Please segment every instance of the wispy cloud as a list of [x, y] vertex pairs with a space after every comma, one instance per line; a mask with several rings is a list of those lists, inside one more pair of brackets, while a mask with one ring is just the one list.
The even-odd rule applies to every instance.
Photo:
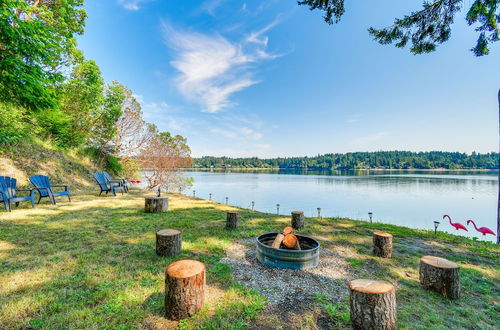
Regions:
[[369, 135], [363, 136], [353, 140], [353, 144], [360, 146], [368, 145], [368, 144], [379, 141], [380, 140], [387, 136], [390, 133], [383, 131], [379, 132], [377, 132]]
[[227, 138], [234, 139], [248, 140], [252, 140], [256, 141], [261, 139], [263, 135], [251, 128], [247, 127], [236, 127], [232, 126], [224, 129], [216, 128], [212, 128], [210, 131], [215, 134], [221, 135]]
[[201, 12], [205, 12], [212, 16], [215, 16], [215, 12], [226, 0], [209, 0], [202, 3], [203, 4], [199, 7], [199, 11]]
[[279, 22], [273, 23], [266, 27], [249, 35], [241, 41], [231, 41], [218, 34], [206, 34], [195, 32], [181, 31], [164, 22], [163, 29], [167, 43], [175, 52], [175, 59], [169, 63], [180, 72], [176, 80], [177, 87], [184, 97], [201, 105], [204, 112], [215, 113], [236, 104], [229, 99], [233, 94], [260, 82], [254, 77], [256, 65], [265, 60], [270, 60], [280, 56], [267, 52], [268, 38], [263, 35]]
[[136, 11], [140, 9], [140, 5], [143, 3], [145, 3], [154, 1], [156, 0], [118, 0], [118, 3], [124, 7], [124, 8], [129, 10]]

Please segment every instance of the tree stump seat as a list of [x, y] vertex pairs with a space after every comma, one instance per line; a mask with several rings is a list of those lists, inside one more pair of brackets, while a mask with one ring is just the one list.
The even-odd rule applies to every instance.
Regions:
[[354, 329], [396, 329], [397, 314], [396, 311], [396, 287], [389, 282], [385, 281], [365, 279], [357, 279], [349, 282], [350, 300], [350, 313], [352, 325]]
[[226, 229], [236, 229], [238, 226], [238, 213], [236, 212], [227, 212], [226, 223]]
[[457, 264], [446, 259], [434, 256], [425, 256], [420, 259], [420, 267], [419, 271], [420, 283], [424, 289], [435, 291], [447, 298], [452, 299], [458, 299], [460, 295], [460, 288], [459, 267]]
[[293, 229], [300, 229], [304, 228], [304, 215], [303, 211], [292, 211], [291, 213], [292, 217], [291, 224]]
[[166, 317], [172, 320], [180, 320], [191, 316], [200, 311], [203, 306], [205, 298], [206, 282], [206, 268], [204, 264], [195, 260], [180, 260], [169, 265], [166, 270], [165, 285], [165, 309]]
[[148, 213], [158, 213], [167, 212], [168, 210], [168, 197], [163, 197], [151, 196], [149, 197], [145, 197], [145, 212]]
[[373, 233], [373, 251], [374, 255], [379, 257], [386, 258], [390, 258], [392, 255], [392, 250], [393, 246], [392, 242], [393, 236], [390, 234], [385, 232], [377, 231]]
[[156, 254], [160, 256], [174, 256], [178, 254], [181, 250], [182, 242], [182, 235], [181, 231], [174, 229], [167, 229], [156, 232]]

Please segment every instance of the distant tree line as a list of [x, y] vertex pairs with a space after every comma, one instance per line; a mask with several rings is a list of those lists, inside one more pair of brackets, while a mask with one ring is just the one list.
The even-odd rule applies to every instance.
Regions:
[[201, 168], [268, 168], [291, 169], [335, 170], [358, 169], [469, 169], [498, 169], [498, 153], [488, 153], [482, 154], [474, 152], [470, 154], [455, 152], [442, 152], [438, 151], [426, 152], [394, 151], [380, 151], [378, 152], [359, 152], [340, 154], [341, 153], [320, 155], [313, 157], [293, 157], [265, 159], [255, 157], [249, 158], [207, 157], [197, 158], [193, 160], [194, 167]]

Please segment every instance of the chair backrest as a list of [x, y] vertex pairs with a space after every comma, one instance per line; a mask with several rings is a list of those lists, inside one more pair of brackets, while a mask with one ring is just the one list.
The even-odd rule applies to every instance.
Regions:
[[102, 173], [96, 172], [95, 174], [94, 172], [94, 177], [98, 184], [101, 188], [103, 190], [107, 190], [111, 189], [108, 186], [107, 181], [104, 174]]
[[6, 176], [0, 176], [0, 191], [4, 194], [9, 198], [13, 198], [16, 197], [16, 189], [17, 179]]
[[105, 171], [101, 174], [103, 174], [106, 179], [106, 180], [111, 181], [112, 181], [112, 178], [108, 172]]
[[50, 180], [49, 177], [42, 175], [34, 175], [30, 177], [29, 180], [36, 188], [51, 188]]

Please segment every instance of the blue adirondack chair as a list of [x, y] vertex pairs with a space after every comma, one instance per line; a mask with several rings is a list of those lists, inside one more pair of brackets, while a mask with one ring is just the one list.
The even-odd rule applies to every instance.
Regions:
[[113, 183], [114, 184], [118, 184], [118, 185], [123, 187], [123, 191], [127, 193], [128, 191], [128, 185], [125, 179], [112, 179], [112, 178], [108, 172], [104, 171], [103, 174], [107, 180]]
[[106, 176], [102, 173], [96, 172], [95, 174], [94, 172], [94, 177], [101, 190], [99, 194], [100, 197], [102, 193], [102, 192], [106, 192], [106, 196], [110, 191], [115, 197], [116, 195], [116, 190], [120, 190], [123, 196], [124, 187], [120, 185], [114, 183], [106, 178]]
[[[70, 194], [70, 190], [68, 185], [51, 185], [49, 177], [42, 175], [34, 175], [29, 178], [29, 180], [35, 187], [39, 194], [38, 205], [43, 197], [48, 197], [52, 204], [56, 204], [55, 197], [60, 196], [67, 196], [69, 201], [71, 201]], [[52, 188], [61, 188], [61, 186], [65, 190], [57, 192], [54, 192]]]
[[[3, 201], [6, 210], [10, 212], [11, 208], [10, 203], [14, 202], [17, 207], [20, 202], [27, 201], [31, 201], [33, 209], [35, 204], [34, 199], [34, 193], [35, 193], [33, 189], [16, 189], [17, 179], [6, 176], [0, 176], [0, 201]], [[18, 197], [16, 193], [20, 191], [25, 191], [29, 192], [29, 195], [24, 197]]]

